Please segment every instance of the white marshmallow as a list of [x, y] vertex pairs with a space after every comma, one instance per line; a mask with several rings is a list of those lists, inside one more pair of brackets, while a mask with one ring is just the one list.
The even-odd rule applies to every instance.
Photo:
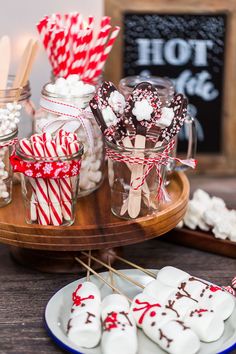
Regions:
[[222, 290], [221, 288], [212, 284], [205, 292], [204, 295], [199, 303], [202, 307], [213, 310], [214, 312], [224, 320], [226, 320], [232, 313], [234, 309], [235, 305], [235, 301], [233, 296], [227, 292]]
[[103, 331], [101, 345], [103, 354], [118, 354], [123, 353], [136, 354], [138, 347], [137, 335], [137, 331], [134, 319], [129, 311], [129, 305], [128, 301], [124, 296], [117, 294], [108, 295], [103, 301], [102, 304]]
[[190, 276], [188, 273], [177, 268], [170, 266], [166, 266], [159, 270], [157, 274], [157, 280], [166, 285], [172, 287], [178, 287], [179, 284], [184, 281], [188, 279]]
[[150, 316], [150, 312], [154, 311], [155, 313], [158, 308], [162, 308], [160, 304], [155, 300], [155, 298], [150, 297], [146, 294], [142, 293], [140, 293], [133, 298], [131, 306], [131, 310], [133, 317], [135, 320], [137, 326], [141, 328], [142, 328], [143, 322], [146, 316]]
[[87, 348], [92, 348], [98, 345], [101, 337], [101, 322], [99, 316], [89, 312], [82, 312], [79, 316], [70, 319], [68, 323], [68, 336], [69, 340], [79, 346]]
[[102, 172], [100, 171], [95, 171], [97, 172], [91, 171], [88, 174], [88, 179], [89, 177], [90, 181], [97, 183], [99, 183], [101, 180], [102, 176]]
[[104, 298], [101, 304], [101, 314], [103, 321], [107, 314], [108, 314], [113, 311], [118, 312], [123, 310], [124, 311], [129, 311], [129, 303], [127, 299], [122, 295], [118, 294], [110, 294]]
[[174, 354], [184, 354], [182, 353], [194, 354], [198, 351], [200, 347], [200, 343], [199, 339], [195, 333], [190, 329], [181, 321], [172, 320], [166, 323], [165, 323], [159, 327], [157, 323], [151, 326], [145, 324], [143, 327], [145, 334], [161, 347], [169, 353]]
[[68, 324], [68, 338], [74, 343], [78, 346], [82, 346], [88, 348], [92, 348], [98, 345], [101, 337], [101, 322], [100, 318], [101, 310], [101, 297], [100, 292], [98, 288], [94, 283], [87, 281], [83, 283], [79, 284], [75, 290], [72, 295], [73, 304], [70, 317]]
[[[78, 289], [75, 291], [76, 295], [81, 296], [79, 297], [85, 298], [91, 295], [98, 301], [101, 301], [101, 298], [100, 291], [97, 286], [93, 283], [89, 281], [86, 281], [78, 285]], [[88, 299], [87, 301], [89, 301]]]
[[143, 289], [143, 294], [144, 294], [150, 297], [155, 298], [156, 301], [162, 305], [166, 303], [167, 300], [170, 296], [175, 294], [175, 290], [174, 288], [160, 282], [159, 279], [156, 279], [147, 284], [144, 290]]
[[2, 193], [1, 191], [1, 197], [4, 198], [4, 199], [9, 197], [9, 193], [7, 191], [3, 191]]
[[157, 126], [158, 126], [163, 129], [163, 128], [168, 127], [171, 123], [174, 117], [174, 112], [172, 108], [167, 107], [163, 107], [161, 111], [161, 118], [157, 120]]
[[184, 323], [192, 329], [198, 336], [201, 341], [206, 342], [211, 342], [215, 341], [219, 339], [223, 333], [224, 329], [224, 323], [221, 317], [216, 314], [212, 311], [212, 312], [206, 309], [203, 309], [200, 307], [188, 311], [184, 319]]

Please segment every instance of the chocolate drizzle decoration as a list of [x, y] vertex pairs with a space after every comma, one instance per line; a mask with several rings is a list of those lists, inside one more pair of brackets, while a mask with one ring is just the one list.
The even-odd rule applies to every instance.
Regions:
[[165, 339], [167, 343], [167, 348], [169, 348], [171, 343], [173, 342], [173, 339], [168, 338], [163, 332], [161, 329], [158, 329], [160, 336], [159, 338], [160, 340]]

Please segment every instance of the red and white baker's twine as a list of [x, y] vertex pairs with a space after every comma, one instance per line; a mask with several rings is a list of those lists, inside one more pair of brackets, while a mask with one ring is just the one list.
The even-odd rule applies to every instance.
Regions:
[[[42, 95], [40, 99], [40, 107], [45, 111], [59, 116], [64, 115], [62, 116], [68, 117], [68, 121], [73, 121], [75, 118], [79, 120], [86, 134], [89, 143], [89, 147], [93, 150], [94, 144], [93, 133], [93, 129], [90, 120], [94, 116], [90, 111], [78, 108], [78, 107], [72, 104], [67, 103], [55, 100], [56, 99], [51, 99]], [[54, 123], [54, 119], [53, 121], [46, 122], [44, 128], [43, 126], [43, 131], [47, 131], [50, 125]]]
[[15, 138], [11, 140], [4, 143], [0, 144], [0, 149], [3, 148], [15, 145], [18, 141], [18, 138]]
[[123, 154], [106, 147], [106, 154], [111, 160], [127, 164], [134, 165], [142, 165], [147, 168], [145, 168], [142, 177], [139, 177], [132, 181], [130, 185], [135, 190], [137, 190], [143, 186], [146, 179], [152, 169], [155, 167], [158, 179], [158, 184], [157, 199], [166, 201], [170, 200], [164, 186], [161, 171], [161, 167], [166, 165], [170, 163], [170, 161], [176, 161], [186, 165], [190, 167], [195, 168], [196, 164], [196, 160], [192, 159], [184, 160], [174, 157], [171, 157], [170, 154], [173, 150], [175, 143], [173, 139], [167, 146], [162, 153], [156, 153], [156, 154], [152, 153], [152, 157], [144, 157], [134, 156], [132, 152], [127, 152]]

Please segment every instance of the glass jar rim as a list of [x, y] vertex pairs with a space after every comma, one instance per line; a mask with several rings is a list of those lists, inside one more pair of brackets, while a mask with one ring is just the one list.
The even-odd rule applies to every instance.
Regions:
[[[127, 152], [132, 153], [136, 151], [138, 153], [158, 153], [163, 152], [168, 145], [170, 143], [165, 140], [163, 144], [156, 147], [155, 146], [150, 148], [139, 148], [125, 147], [124, 145], [120, 145], [116, 144], [115, 143], [108, 140], [106, 136], [105, 138], [105, 142], [107, 146], [113, 150], [116, 150], [120, 152]], [[146, 137], [147, 139], [151, 140], [152, 136], [154, 137], [154, 135], [151, 136], [150, 135]], [[136, 135], [132, 135], [134, 136], [129, 136], [131, 139], [136, 137]]]
[[[139, 82], [150, 82], [147, 80], [149, 80], [155, 83], [155, 82], [159, 83], [163, 85], [163, 89], [172, 89], [174, 93], [174, 87], [173, 83], [169, 78], [165, 77], [161, 77], [153, 75], [144, 75], [146, 76], [138, 75], [133, 75], [131, 76], [127, 76], [121, 79], [119, 83], [119, 85], [123, 86], [127, 86], [127, 81], [139, 81], [140, 78], [142, 80]], [[135, 85], [139, 83], [135, 83]]]
[[13, 139], [17, 137], [18, 133], [18, 128], [16, 128], [16, 129], [9, 133], [4, 135], [0, 135], [0, 143], [6, 142]]
[[79, 144], [80, 146], [78, 151], [70, 155], [59, 156], [53, 157], [38, 157], [26, 154], [23, 152], [22, 151], [18, 142], [16, 145], [16, 155], [20, 157], [22, 159], [29, 162], [45, 162], [70, 161], [78, 158], [82, 156], [84, 149], [84, 147], [82, 143], [80, 141]]
[[16, 88], [14, 88], [12, 87], [15, 77], [15, 75], [10, 75], [12, 74], [8, 75], [7, 86], [5, 89], [0, 89], [0, 103], [2, 104], [10, 102], [19, 101], [19, 102], [22, 101], [26, 100], [31, 96], [31, 92], [30, 83], [28, 80], [27, 82], [24, 86]]
[[90, 85], [94, 87], [94, 91], [93, 93], [89, 93], [81, 95], [70, 95], [70, 96], [54, 93], [49, 92], [46, 88], [48, 84], [53, 84], [53, 82], [51, 81], [43, 85], [41, 92], [41, 95], [47, 97], [58, 99], [71, 99], [86, 98], [90, 99], [94, 96], [96, 92], [96, 88], [95, 85]]

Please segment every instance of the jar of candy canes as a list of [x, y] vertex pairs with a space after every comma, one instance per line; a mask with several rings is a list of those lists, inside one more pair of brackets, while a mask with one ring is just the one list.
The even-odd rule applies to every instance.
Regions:
[[55, 82], [51, 82], [45, 85], [42, 90], [40, 103], [41, 109], [39, 113], [37, 113], [35, 121], [35, 133], [49, 132], [54, 136], [60, 129], [77, 134], [78, 138], [84, 145], [84, 154], [82, 160], [79, 187], [80, 187], [79, 196], [84, 196], [90, 194], [100, 186], [104, 177], [104, 153], [103, 138], [101, 132], [89, 107], [89, 102], [95, 94], [95, 86], [80, 81], [78, 75], [71, 75], [66, 79], [62, 78], [58, 78]]
[[34, 107], [30, 99], [31, 95], [30, 83], [28, 82], [24, 87], [20, 88], [14, 88], [14, 82], [15, 76], [9, 75], [7, 84], [7, 88], [4, 90], [0, 90], [0, 136], [2, 135], [9, 134], [17, 128], [18, 128], [18, 137], [30, 136], [32, 134], [33, 126]]
[[8, 134], [2, 135], [0, 137], [0, 207], [2, 207], [8, 204], [12, 201], [12, 188], [13, 174], [11, 166], [9, 162], [9, 156], [10, 158], [12, 152], [13, 146], [17, 137], [18, 132], [16, 128], [15, 130], [14, 130]]
[[25, 209], [25, 218], [27, 223], [34, 224], [60, 226], [69, 226], [73, 224], [75, 219], [75, 209], [77, 202], [78, 185], [81, 162], [81, 157], [83, 153], [83, 145], [77, 140], [69, 142], [66, 149], [55, 139], [43, 140], [39, 135], [33, 136], [29, 139], [23, 139], [16, 145], [15, 154], [12, 155], [10, 160], [14, 171], [22, 173], [21, 183], [22, 193]]

